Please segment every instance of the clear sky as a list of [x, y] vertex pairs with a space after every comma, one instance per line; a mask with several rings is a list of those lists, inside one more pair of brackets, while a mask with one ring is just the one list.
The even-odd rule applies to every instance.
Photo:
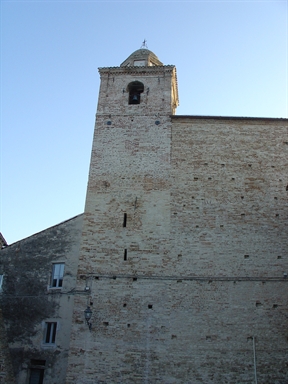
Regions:
[[9, 244], [52, 226], [83, 212], [84, 206], [99, 84], [98, 67], [118, 66], [134, 51], [140, 48], [142, 41], [146, 39], [150, 50], [154, 52], [164, 64], [175, 64], [177, 69], [180, 104], [177, 115], [251, 116], [256, 117], [287, 117], [287, 43], [288, 5], [286, 0], [258, 1], [216, 1], [106, 1], [8, 1], [2, 0], [1, 5], [1, 232]]

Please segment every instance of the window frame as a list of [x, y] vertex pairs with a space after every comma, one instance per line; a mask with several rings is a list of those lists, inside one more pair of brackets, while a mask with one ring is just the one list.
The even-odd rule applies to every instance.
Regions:
[[45, 321], [44, 323], [44, 327], [43, 342], [42, 340], [43, 346], [49, 347], [50, 346], [56, 346], [56, 334], [58, 330], [58, 322], [56, 321]]
[[[64, 271], [65, 267], [65, 263], [63, 262], [56, 262], [52, 264], [52, 272], [50, 282], [50, 289], [62, 289], [63, 285]], [[56, 270], [56, 269], [59, 265], [59, 271]], [[54, 282], [55, 280], [55, 284], [54, 286]]]
[[[38, 384], [43, 384], [44, 378], [44, 370], [43, 368], [39, 368], [34, 367], [30, 368], [29, 384], [35, 382], [33, 377], [31, 376], [34, 374], [38, 374], [38, 378], [37, 376], [36, 379], [38, 379]], [[33, 378], [33, 382], [32, 381]]]

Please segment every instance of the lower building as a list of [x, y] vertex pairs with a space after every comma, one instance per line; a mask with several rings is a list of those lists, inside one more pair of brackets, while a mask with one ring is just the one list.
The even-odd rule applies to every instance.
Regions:
[[83, 215], [79, 215], [60, 224], [15, 243], [2, 249], [0, 257], [0, 276], [2, 276], [2, 286], [0, 294], [1, 307], [6, 333], [6, 340], [9, 346], [10, 357], [10, 367], [13, 367], [13, 380], [6, 377], [3, 383], [36, 384], [40, 383], [59, 384], [65, 382], [68, 355], [69, 349], [72, 314], [73, 308]]

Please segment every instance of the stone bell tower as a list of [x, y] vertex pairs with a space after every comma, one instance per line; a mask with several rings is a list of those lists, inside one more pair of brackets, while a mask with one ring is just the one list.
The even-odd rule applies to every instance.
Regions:
[[[154, 300], [162, 301], [157, 291], [151, 288], [151, 282], [147, 278], [160, 275], [165, 267], [169, 248], [170, 226], [170, 184], [171, 117], [178, 105], [178, 95], [176, 69], [174, 65], [163, 65], [154, 53], [147, 49], [141, 48], [133, 53], [118, 67], [107, 67], [99, 69], [101, 80], [93, 143], [84, 218], [82, 242], [78, 271], [78, 278], [67, 379], [67, 383], [122, 382], [129, 382], [134, 373], [141, 376], [149, 363], [146, 334]], [[83, 311], [88, 305], [93, 312], [90, 332], [84, 320]], [[139, 369], [135, 370], [136, 362]]]

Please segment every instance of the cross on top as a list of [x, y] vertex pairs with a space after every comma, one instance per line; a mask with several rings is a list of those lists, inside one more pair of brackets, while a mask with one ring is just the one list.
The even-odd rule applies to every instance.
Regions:
[[148, 48], [146, 39], [144, 39], [144, 42], [143, 40], [142, 44], [140, 48]]

